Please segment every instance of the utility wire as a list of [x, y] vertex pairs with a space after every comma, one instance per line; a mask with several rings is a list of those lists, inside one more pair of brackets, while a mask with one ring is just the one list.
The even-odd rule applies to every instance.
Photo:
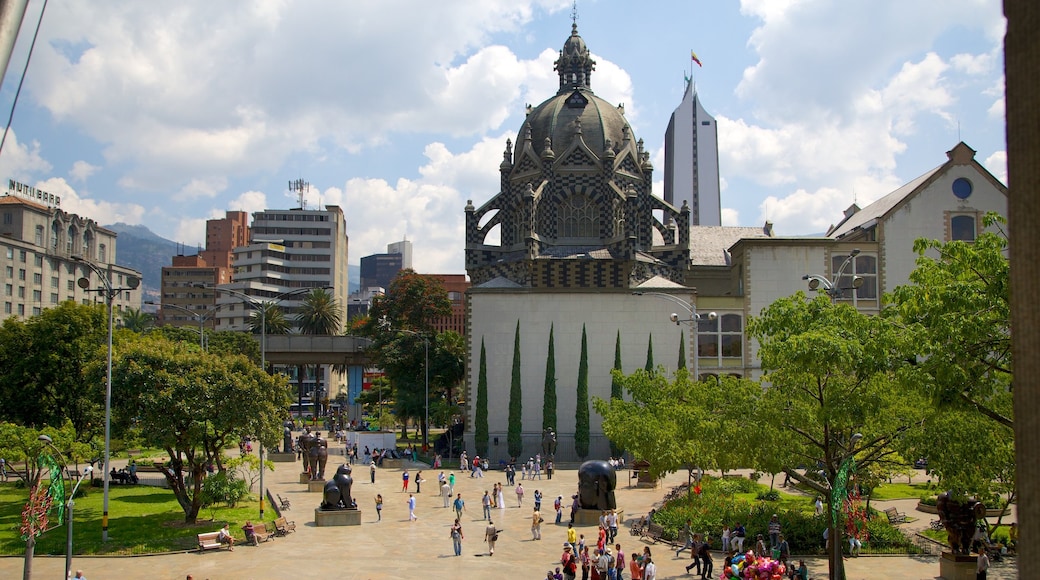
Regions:
[[21, 74], [20, 80], [16, 91], [7, 123], [5, 127], [2, 139], [0, 139], [0, 156], [2, 156], [2, 152], [12, 123], [15, 110], [27, 73], [31, 59], [41, 26], [43, 18], [49, 0], [44, 0], [27, 57], [26, 63]]

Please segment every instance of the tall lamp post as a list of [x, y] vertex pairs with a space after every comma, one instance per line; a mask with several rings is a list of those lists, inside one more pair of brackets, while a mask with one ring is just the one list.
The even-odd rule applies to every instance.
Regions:
[[110, 478], [108, 466], [110, 458], [111, 405], [112, 391], [113, 320], [113, 299], [121, 292], [138, 288], [141, 280], [135, 276], [126, 276], [126, 287], [115, 287], [110, 280], [107, 273], [98, 266], [79, 255], [72, 255], [72, 260], [83, 264], [92, 270], [99, 278], [104, 287], [90, 289], [91, 282], [87, 277], [78, 278], [77, 284], [82, 290], [99, 293], [104, 296], [107, 307], [108, 322], [107, 327], [107, 367], [105, 409], [104, 464], [102, 468], [103, 485], [102, 542], [108, 542], [108, 523]]
[[855, 258], [861, 251], [858, 249], [853, 249], [848, 257], [844, 260], [835, 274], [833, 280], [820, 275], [814, 275], [806, 274], [801, 278], [808, 281], [808, 286], [810, 290], [819, 291], [822, 285], [822, 290], [831, 298], [832, 302], [841, 299], [845, 290], [860, 288], [864, 282], [864, 278], [853, 275], [850, 287], [839, 287], [842, 277], [846, 275], [846, 271], [852, 263]]
[[163, 303], [158, 303], [151, 301], [147, 301], [146, 304], [154, 305], [158, 305], [161, 309], [170, 308], [181, 311], [190, 316], [199, 324], [200, 346], [205, 352], [206, 346], [204, 336], [205, 322], [213, 318], [220, 307], [218, 306], [214, 308], [208, 309], [200, 313], [192, 310], [188, 308], [173, 304]]
[[[202, 288], [224, 293], [239, 299], [249, 305], [260, 314], [261, 340], [261, 368], [266, 373], [266, 314], [265, 303], [276, 304], [290, 297], [310, 292], [316, 289], [328, 289], [328, 287], [302, 288], [280, 294], [269, 300], [263, 300], [236, 290], [201, 284], [196, 284], [195, 287]], [[260, 461], [259, 488], [260, 501], [259, 508], [259, 520], [263, 521], [265, 509], [264, 468], [264, 445], [261, 437], [258, 447], [258, 452]]]
[[[82, 474], [73, 488], [71, 493], [67, 496], [65, 504], [66, 532], [65, 578], [71, 578], [72, 551], [73, 545], [73, 521], [74, 501], [75, 495], [80, 485], [93, 471], [93, 467], [88, 465], [84, 467]], [[40, 435], [39, 440], [44, 442], [52, 448], [62, 458], [67, 470], [68, 461], [60, 451], [55, 447], [51, 438], [46, 435]]]
[[688, 314], [690, 318], [683, 318], [677, 313], [671, 313], [669, 319], [677, 325], [684, 324], [689, 324], [693, 330], [692, 349], [693, 347], [693, 374], [694, 380], [700, 380], [699, 373], [699, 362], [698, 339], [696, 323], [702, 320], [706, 320], [713, 321], [717, 319], [717, 315], [714, 311], [706, 314], [698, 314], [696, 307], [693, 303], [687, 301], [670, 294], [658, 292], [633, 292], [633, 295], [640, 296], [647, 296], [669, 301], [682, 307]]

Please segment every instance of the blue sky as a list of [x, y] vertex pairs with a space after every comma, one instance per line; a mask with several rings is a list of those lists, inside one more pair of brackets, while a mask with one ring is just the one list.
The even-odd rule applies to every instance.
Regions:
[[[162, 236], [194, 246], [204, 241], [204, 221], [228, 211], [296, 207], [287, 182], [301, 177], [311, 184], [307, 207], [336, 203], [345, 209], [352, 264], [404, 237], [414, 242], [414, 268], [423, 273], [463, 273], [463, 207], [470, 198], [478, 207], [497, 192], [498, 168], [506, 138], [516, 139], [527, 102], [536, 105], [556, 93], [557, 79], [551, 65], [570, 32], [572, 2], [555, 0], [333, 1], [144, 2], [98, 0], [50, 3], [0, 165], [0, 174], [63, 196], [62, 208], [106, 223], [144, 224]], [[626, 115], [651, 154], [658, 183], [663, 175], [663, 135], [669, 116], [681, 100], [692, 48], [704, 65], [692, 69], [702, 103], [718, 119], [724, 225], [759, 225], [772, 220], [779, 235], [822, 233], [854, 200], [862, 207], [940, 163], [960, 139], [978, 151], [976, 158], [1006, 183], [1002, 37], [1005, 27], [999, 0], [739, 0], [583, 0], [577, 6], [579, 31], [598, 62], [590, 83], [598, 96], [625, 105]], [[32, 0], [0, 96], [0, 111], [8, 112], [42, 2]]]

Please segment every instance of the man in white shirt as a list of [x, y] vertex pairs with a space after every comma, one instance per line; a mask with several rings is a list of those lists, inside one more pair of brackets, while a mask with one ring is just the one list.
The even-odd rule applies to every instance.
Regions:
[[643, 580], [656, 580], [656, 566], [653, 562], [651, 557], [647, 556], [644, 561], [643, 576]]

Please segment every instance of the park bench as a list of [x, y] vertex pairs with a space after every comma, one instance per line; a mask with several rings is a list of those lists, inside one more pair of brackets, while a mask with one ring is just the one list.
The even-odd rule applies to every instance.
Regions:
[[273, 534], [267, 531], [266, 524], [262, 523], [258, 523], [253, 525], [253, 531], [252, 538], [245, 538], [254, 545], [259, 545], [259, 543], [269, 540]]
[[641, 531], [641, 538], [648, 539], [653, 543], [657, 543], [659, 540], [674, 545], [674, 542], [668, 539], [664, 535], [664, 528], [660, 524], [650, 523]]
[[894, 507], [883, 510], [891, 524], [907, 523], [908, 519], [905, 513], [901, 513]]
[[281, 511], [286, 511], [291, 509], [290, 500], [282, 497], [280, 494], [277, 494], [277, 497]]
[[223, 545], [218, 540], [219, 532], [208, 532], [197, 535], [198, 541], [198, 547], [200, 552], [212, 549], [220, 549]]
[[279, 517], [274, 522], [275, 530], [275, 534], [279, 536], [285, 536], [292, 532], [294, 532], [296, 528], [295, 522], [291, 521], [287, 521], [285, 517]]

